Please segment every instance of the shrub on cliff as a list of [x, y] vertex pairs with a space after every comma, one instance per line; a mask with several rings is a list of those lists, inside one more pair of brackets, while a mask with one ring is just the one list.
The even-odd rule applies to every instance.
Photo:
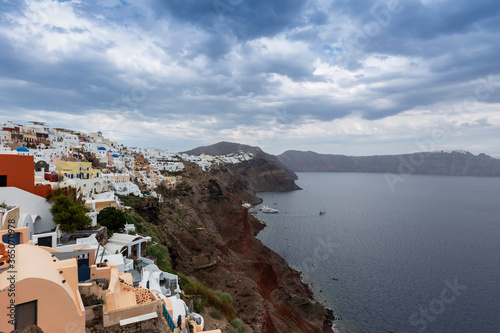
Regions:
[[231, 304], [230, 295], [228, 294], [215, 291], [201, 283], [197, 282], [192, 283], [191, 281], [181, 274], [179, 275], [180, 279], [180, 283], [181, 287], [187, 295], [194, 295], [201, 296], [202, 301], [202, 305], [207, 307], [211, 306], [226, 317], [226, 319], [231, 320], [236, 317], [234, 310]]
[[156, 257], [157, 259], [157, 265], [159, 269], [166, 272], [173, 273], [173, 271], [170, 264], [170, 257], [168, 251], [166, 247], [159, 244], [154, 245], [150, 242], [148, 242], [146, 246], [146, 254], [147, 256]]
[[220, 320], [222, 317], [221, 313], [216, 309], [211, 309], [209, 313], [210, 316], [215, 319]]
[[233, 327], [229, 329], [229, 333], [245, 333], [246, 331], [246, 327], [242, 320], [238, 318], [236, 318], [231, 321], [231, 324]]

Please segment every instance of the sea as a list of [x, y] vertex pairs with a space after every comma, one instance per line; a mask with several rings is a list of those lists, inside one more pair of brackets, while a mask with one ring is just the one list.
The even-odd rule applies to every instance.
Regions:
[[304, 281], [310, 285], [316, 299], [333, 310], [338, 319], [334, 323], [334, 332], [407, 333], [413, 332], [452, 333], [500, 333], [500, 178], [488, 177], [371, 174], [367, 173], [298, 173], [298, 184], [303, 190], [288, 192], [261, 192], [262, 204], [278, 210], [277, 214], [256, 213], [257, 217], [268, 225], [257, 236], [264, 244], [278, 253], [295, 269], [301, 271]]

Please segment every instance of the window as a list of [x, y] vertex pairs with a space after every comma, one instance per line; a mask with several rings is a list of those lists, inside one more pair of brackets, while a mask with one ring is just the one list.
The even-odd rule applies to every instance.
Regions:
[[37, 300], [32, 301], [21, 304], [15, 306], [15, 329], [20, 330], [24, 329], [32, 325], [37, 325]]
[[0, 187], [6, 187], [7, 185], [7, 175], [0, 175]]
[[46, 236], [44, 237], [39, 237], [38, 240], [38, 244], [39, 246], [43, 246], [52, 247], [52, 237], [50, 236]]

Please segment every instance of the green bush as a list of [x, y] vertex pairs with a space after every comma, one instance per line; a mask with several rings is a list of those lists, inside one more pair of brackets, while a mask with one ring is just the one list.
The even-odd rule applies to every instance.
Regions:
[[218, 320], [222, 318], [222, 316], [220, 312], [216, 309], [212, 308], [209, 313], [210, 316], [215, 319], [219, 319]]
[[235, 333], [245, 333], [246, 331], [246, 327], [242, 320], [238, 318], [236, 318], [231, 321], [231, 325], [233, 326], [234, 330]]
[[232, 299], [230, 295], [231, 294], [225, 293], [223, 293], [222, 296], [222, 301], [229, 304], [232, 304]]

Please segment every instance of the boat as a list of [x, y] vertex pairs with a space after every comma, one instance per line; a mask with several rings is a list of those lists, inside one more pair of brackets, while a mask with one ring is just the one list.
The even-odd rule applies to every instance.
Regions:
[[326, 211], [321, 211], [320, 210], [319, 215], [323, 215], [326, 214]]
[[268, 206], [265, 205], [260, 208], [261, 212], [266, 213], [278, 213], [279, 211], [279, 210], [272, 208]]

